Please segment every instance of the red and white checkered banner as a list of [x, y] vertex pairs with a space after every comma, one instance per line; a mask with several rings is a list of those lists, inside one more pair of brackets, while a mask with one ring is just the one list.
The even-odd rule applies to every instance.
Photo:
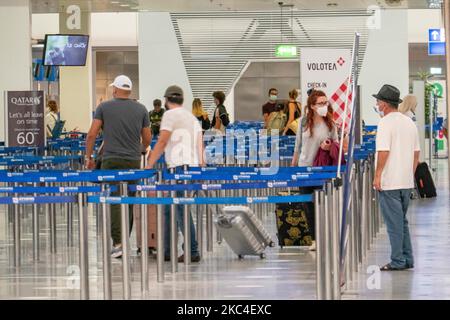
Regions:
[[348, 77], [341, 85], [338, 89], [330, 98], [330, 102], [334, 110], [334, 119], [338, 127], [342, 128], [342, 124], [345, 123], [345, 130], [347, 131], [350, 125], [352, 114], [351, 106], [353, 97], [352, 87], [352, 83], [350, 82]]

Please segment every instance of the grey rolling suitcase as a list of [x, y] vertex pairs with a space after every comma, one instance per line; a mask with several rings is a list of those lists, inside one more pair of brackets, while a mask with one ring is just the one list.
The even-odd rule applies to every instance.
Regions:
[[265, 257], [264, 250], [269, 246], [273, 247], [275, 245], [262, 223], [248, 207], [226, 207], [221, 210], [222, 214], [215, 220], [218, 230], [233, 251], [242, 259], [247, 255], [256, 256], [260, 256], [263, 260]]

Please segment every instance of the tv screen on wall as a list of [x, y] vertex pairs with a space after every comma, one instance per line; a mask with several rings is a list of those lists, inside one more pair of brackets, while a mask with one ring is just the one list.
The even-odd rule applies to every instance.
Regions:
[[89, 36], [85, 35], [64, 35], [60, 34], [58, 35], [46, 35], [45, 41], [44, 60], [44, 66], [85, 66], [89, 44]]

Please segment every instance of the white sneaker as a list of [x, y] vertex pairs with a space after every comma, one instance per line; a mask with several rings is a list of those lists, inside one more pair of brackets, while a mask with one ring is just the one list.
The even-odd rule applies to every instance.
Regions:
[[317, 242], [313, 241], [311, 246], [309, 247], [309, 251], [313, 251], [312, 252], [316, 251], [317, 247], [316, 249], [316, 243]]
[[111, 257], [117, 259], [121, 258], [123, 253], [122, 250], [122, 246], [116, 246], [118, 247], [114, 247], [111, 252]]

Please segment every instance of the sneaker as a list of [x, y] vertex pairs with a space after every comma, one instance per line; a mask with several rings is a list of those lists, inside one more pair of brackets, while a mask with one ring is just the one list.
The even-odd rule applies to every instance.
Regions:
[[314, 252], [317, 250], [316, 243], [317, 242], [313, 241], [311, 246], [309, 247], [309, 251]]
[[111, 252], [111, 257], [117, 259], [122, 258], [123, 253], [122, 250], [122, 246], [116, 246], [118, 247], [114, 247]]
[[[196, 255], [191, 257], [191, 262], [194, 263], [198, 263], [202, 260], [201, 259], [200, 255]], [[178, 260], [179, 263], [184, 263], [184, 255], [183, 255], [179, 257]]]

